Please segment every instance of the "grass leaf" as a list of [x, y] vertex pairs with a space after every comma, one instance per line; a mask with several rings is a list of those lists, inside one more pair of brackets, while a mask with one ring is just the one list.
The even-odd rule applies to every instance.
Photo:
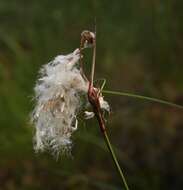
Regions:
[[135, 94], [130, 93], [122, 92], [107, 90], [102, 90], [103, 93], [108, 94], [114, 95], [125, 96], [138, 99], [147, 100], [147, 101], [159, 103], [164, 104], [169, 106], [174, 107], [181, 109], [183, 109], [183, 106], [181, 105], [176, 104], [168, 101], [156, 98], [146, 96]]

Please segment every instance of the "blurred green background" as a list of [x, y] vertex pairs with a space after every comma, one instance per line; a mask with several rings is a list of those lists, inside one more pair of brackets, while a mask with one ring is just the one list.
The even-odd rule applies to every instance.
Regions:
[[[172, 1], [168, 0], [125, 0], [115, 1], [105, 0], [101, 1], [93, 0], [89, 1], [83, 0], [74, 1], [44, 0], [33, 0], [29, 1], [19, 0], [0, 0], [0, 6], [0, 190], [94, 190], [121, 190], [121, 183], [104, 143], [95, 120], [85, 122], [81, 120], [79, 130], [75, 133], [73, 138], [74, 144], [71, 156], [62, 157], [57, 161], [47, 153], [41, 154], [35, 154], [32, 145], [32, 140], [34, 133], [34, 129], [29, 123], [29, 115], [35, 104], [32, 100], [34, 87], [39, 68], [60, 53], [69, 53], [79, 46], [80, 34], [84, 29], [92, 30], [96, 16], [97, 20], [97, 57], [96, 78], [107, 78], [106, 89], [135, 93], [165, 99], [183, 105], [183, 22], [183, 1], [179, 0]], [[112, 112], [107, 124], [111, 139], [120, 162], [125, 174], [131, 190], [157, 190], [161, 189], [172, 190], [181, 190], [183, 185], [183, 130], [182, 111], [168, 106], [136, 100], [125, 97], [106, 95], [105, 97], [109, 102], [112, 108]], [[91, 63], [90, 56], [90, 50], [86, 50], [85, 67], [88, 71]]]

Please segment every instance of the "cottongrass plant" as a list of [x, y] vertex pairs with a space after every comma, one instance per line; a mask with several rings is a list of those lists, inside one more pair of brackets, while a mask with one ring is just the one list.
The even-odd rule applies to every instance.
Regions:
[[[52, 61], [47, 64], [42, 66], [39, 73], [39, 78], [34, 88], [36, 104], [33, 112], [31, 118], [36, 130], [34, 140], [34, 147], [36, 152], [48, 151], [57, 156], [71, 151], [72, 143], [72, 139], [71, 139], [73, 132], [78, 129], [78, 116], [81, 111], [89, 105], [93, 108], [93, 112], [84, 110], [84, 115], [85, 119], [90, 119], [95, 116], [97, 118], [100, 129], [118, 172], [124, 185], [126, 190], [130, 189], [129, 188], [121, 168], [111, 145], [107, 132], [105, 124], [104, 112], [110, 112], [110, 107], [107, 101], [104, 100], [102, 93], [125, 96], [161, 103], [183, 109], [183, 107], [179, 105], [158, 99], [134, 94], [107, 90], [103, 90], [104, 85], [100, 88], [96, 88], [93, 84], [95, 67], [96, 51], [96, 33], [88, 31], [83, 31], [81, 34], [81, 39], [80, 48], [67, 55], [60, 55], [56, 57]], [[89, 79], [86, 76], [83, 71], [82, 52], [87, 47], [93, 47], [93, 58], [92, 62], [91, 75]]]
[[[89, 86], [89, 83], [83, 72], [80, 67], [79, 62], [81, 58], [81, 53], [80, 49], [76, 49], [75, 51], [67, 55], [60, 55], [54, 58], [54, 60], [43, 66], [40, 70], [40, 77], [38, 80], [34, 89], [35, 91], [36, 106], [32, 114], [32, 120], [36, 128], [36, 132], [34, 141], [35, 143], [34, 147], [36, 151], [43, 151], [48, 150], [52, 152], [53, 154], [58, 155], [62, 153], [68, 152], [72, 146], [71, 135], [72, 137], [73, 132], [77, 130], [78, 123], [77, 116], [80, 111], [84, 105], [87, 105], [87, 94]], [[101, 109], [108, 111], [110, 110], [109, 105], [103, 98], [100, 94], [99, 99]], [[95, 115], [93, 112], [85, 111], [85, 119], [91, 119]], [[91, 42], [84, 41], [83, 48], [91, 46]], [[94, 34], [90, 32], [89, 33], [94, 39]], [[82, 34], [87, 34], [86, 31]]]

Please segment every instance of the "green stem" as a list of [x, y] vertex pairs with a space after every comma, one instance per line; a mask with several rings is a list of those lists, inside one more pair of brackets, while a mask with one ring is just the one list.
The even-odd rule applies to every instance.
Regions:
[[103, 132], [104, 138], [108, 148], [110, 152], [115, 165], [120, 176], [125, 186], [126, 190], [129, 190], [129, 188], [124, 175], [121, 168], [119, 164], [116, 156], [113, 149], [111, 144], [106, 130], [104, 131]]
[[145, 96], [134, 94], [129, 93], [121, 92], [106, 90], [102, 90], [103, 93], [117, 95], [125, 96], [134, 98], [138, 99], [147, 100], [153, 102], [155, 102], [167, 105], [181, 109], [183, 109], [183, 106], [173, 103], [163, 100], [155, 98]]

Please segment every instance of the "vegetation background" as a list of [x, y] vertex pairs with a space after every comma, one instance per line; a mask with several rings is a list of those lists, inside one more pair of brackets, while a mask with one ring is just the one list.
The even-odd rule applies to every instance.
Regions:
[[[95, 189], [104, 190], [116, 190], [121, 189], [120, 181], [99, 131], [96, 121], [81, 121], [80, 129], [74, 135], [73, 157], [62, 157], [57, 161], [47, 153], [35, 155], [32, 144], [34, 129], [29, 123], [29, 114], [33, 108], [34, 104], [32, 100], [34, 87], [40, 65], [48, 62], [56, 55], [70, 52], [79, 46], [80, 34], [84, 29], [93, 29], [94, 18], [97, 17], [97, 57], [96, 78], [107, 78], [107, 89], [117, 90], [145, 95], [168, 100], [183, 105], [183, 22], [183, 1], [179, 0], [156, 0], [152, 1], [142, 0], [118, 0], [113, 2], [109, 0], [98, 1], [94, 0], [90, 1], [82, 0], [75, 1], [43, 0], [33, 0], [29, 1], [19, 0], [0, 0], [0, 7], [0, 190], [87, 190]], [[136, 100], [130, 98], [110, 95], [106, 95], [106, 99], [110, 102], [112, 113], [107, 124], [111, 139], [120, 162], [123, 168], [131, 190], [157, 190], [161, 189], [172, 190], [181, 190], [183, 185], [183, 128], [182, 111], [168, 106]], [[90, 56], [86, 55], [85, 68], [89, 70], [91, 63]], [[86, 54], [90, 54], [88, 49]]]

